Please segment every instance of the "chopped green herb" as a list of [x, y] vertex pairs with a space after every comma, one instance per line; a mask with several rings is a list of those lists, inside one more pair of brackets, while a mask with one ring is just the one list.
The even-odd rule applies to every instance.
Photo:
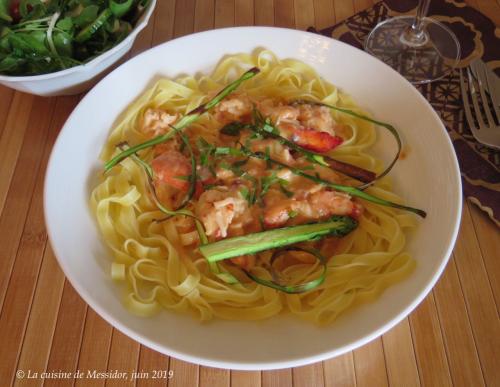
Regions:
[[247, 203], [248, 201], [251, 206], [253, 204], [251, 203], [250, 202], [250, 191], [247, 186], [242, 186], [240, 189], [240, 193], [245, 200], [247, 200]]
[[229, 147], [216, 147], [215, 150], [214, 155], [227, 155], [238, 156], [242, 156], [242, 153], [238, 149]]
[[260, 134], [261, 133], [255, 132], [245, 140], [245, 147], [250, 147], [253, 140], [259, 140], [263, 138], [264, 137]]
[[248, 161], [248, 158], [247, 158], [240, 160], [236, 161], [232, 164], [233, 168], [240, 168], [245, 165]]
[[230, 136], [239, 136], [241, 131], [247, 127], [247, 125], [240, 122], [231, 122], [220, 129], [220, 133]]
[[282, 180], [281, 178], [280, 181], [280, 189], [283, 194], [289, 198], [292, 198], [294, 195], [295, 194], [291, 191], [287, 190], [283, 184], [281, 184]]
[[244, 179], [251, 182], [253, 187], [255, 187], [256, 188], [250, 190], [249, 194], [249, 198], [248, 200], [250, 205], [252, 205], [256, 203], [257, 195], [258, 179], [251, 175], [246, 172], [244, 172], [240, 177]]
[[265, 196], [273, 184], [280, 182], [279, 181], [279, 179], [276, 174], [276, 171], [273, 171], [270, 176], [266, 176], [262, 178], [261, 179], [261, 188], [260, 197], [261, 197]]
[[223, 160], [224, 161], [219, 162], [218, 166], [221, 168], [225, 170], [232, 171], [232, 168], [230, 164]]
[[247, 158], [240, 160], [236, 161], [231, 165], [231, 169], [236, 176], [241, 176], [245, 173], [247, 173], [241, 168], [248, 162], [248, 158]]
[[259, 217], [259, 221], [261, 228], [262, 231], [266, 230], [265, 229], [265, 224], [263, 214], [260, 214]]
[[329, 165], [325, 160], [323, 156], [321, 155], [313, 155], [312, 158], [319, 164], [323, 166], [324, 166], [328, 167]]
[[215, 172], [214, 163], [212, 157], [215, 151], [215, 146], [207, 142], [204, 138], [201, 137], [197, 139], [197, 144], [200, 154], [200, 165], [208, 168], [211, 173], [215, 176]]
[[214, 188], [218, 186], [218, 184], [207, 184], [203, 186], [205, 190], [209, 190]]
[[[271, 157], [270, 147], [268, 146], [266, 146], [265, 151], [266, 156], [269, 158]], [[266, 163], [267, 170], [268, 169], [272, 168], [272, 163], [267, 160]]]
[[181, 142], [179, 149], [180, 152], [183, 153], [186, 147], [185, 143], [183, 142]]
[[230, 153], [231, 148], [227, 147], [217, 147], [214, 154], [217, 155], [229, 155]]

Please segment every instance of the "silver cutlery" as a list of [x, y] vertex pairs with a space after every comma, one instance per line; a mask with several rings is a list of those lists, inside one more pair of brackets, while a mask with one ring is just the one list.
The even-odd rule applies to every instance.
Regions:
[[471, 62], [470, 66], [460, 72], [460, 83], [462, 96], [466, 118], [474, 138], [479, 142], [485, 145], [493, 148], [500, 149], [500, 80], [496, 75], [483, 61], [477, 59]]

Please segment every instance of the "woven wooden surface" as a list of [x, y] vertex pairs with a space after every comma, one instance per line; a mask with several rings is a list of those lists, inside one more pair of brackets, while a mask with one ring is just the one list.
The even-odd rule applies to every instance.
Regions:
[[[500, 385], [500, 323], [498, 309], [500, 301], [500, 233], [493, 223], [473, 205], [465, 202], [459, 238], [451, 259], [443, 275], [431, 293], [413, 313], [385, 335], [362, 347], [337, 358], [308, 366], [277, 371], [244, 372], [215, 369], [187, 363], [155, 352], [126, 337], [102, 320], [75, 292], [60, 270], [47, 239], [43, 215], [43, 180], [50, 151], [61, 127], [81, 97], [41, 98], [0, 87], [0, 386], [17, 385], [97, 385], [240, 386], [465, 386]], [[183, 35], [213, 28], [242, 25], [270, 25], [302, 29], [312, 25], [320, 30], [372, 5], [370, 0], [159, 0], [157, 8], [149, 25], [138, 39], [131, 54], [135, 55], [152, 46]], [[165, 370], [169, 378], [154, 380], [150, 377], [138, 380], [73, 378], [41, 379], [44, 371], [74, 373], [78, 370], [82, 372], [116, 370], [130, 374], [135, 369], [151, 375], [153, 370]], [[470, 4], [486, 14], [500, 26], [500, 0], [468, 0]]]

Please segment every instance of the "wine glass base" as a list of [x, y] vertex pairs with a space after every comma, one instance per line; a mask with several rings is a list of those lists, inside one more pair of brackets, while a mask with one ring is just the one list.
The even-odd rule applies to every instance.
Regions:
[[422, 84], [437, 80], [447, 75], [458, 63], [460, 56], [460, 44], [452, 31], [439, 22], [430, 18], [423, 18], [423, 31], [418, 37], [413, 35], [411, 30], [414, 20], [413, 16], [401, 16], [389, 19], [377, 25], [371, 32], [365, 42], [365, 50], [389, 65], [414, 84]]

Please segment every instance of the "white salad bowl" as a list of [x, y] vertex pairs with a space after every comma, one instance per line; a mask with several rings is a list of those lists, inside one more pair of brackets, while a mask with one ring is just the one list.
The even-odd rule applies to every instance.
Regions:
[[[85, 301], [110, 324], [137, 341], [160, 352], [188, 361], [214, 367], [250, 370], [283, 368], [307, 364], [336, 356], [359, 347], [387, 331], [409, 314], [431, 290], [447, 263], [456, 239], [460, 221], [462, 197], [458, 163], [450, 140], [438, 116], [429, 104], [409, 82], [385, 64], [361, 51], [338, 41], [302, 31], [263, 27], [244, 27], [209, 31], [180, 38], [156, 47], [136, 57], [110, 73], [83, 99], [65, 124], [53, 149], [46, 176], [44, 201], [46, 221], [51, 244], [61, 266], [70, 282]], [[416, 269], [409, 278], [388, 288], [375, 301], [355, 307], [327, 327], [319, 327], [286, 314], [258, 322], [226, 321], [216, 320], [203, 324], [188, 316], [165, 311], [152, 318], [142, 318], [131, 314], [122, 303], [122, 292], [110, 275], [111, 257], [103, 242], [89, 207], [89, 197], [103, 168], [99, 155], [113, 125], [120, 113], [160, 76], [172, 78], [182, 74], [209, 73], [224, 55], [249, 52], [262, 47], [272, 50], [280, 58], [294, 58], [310, 64], [323, 77], [354, 97], [357, 103], [380, 120], [393, 123], [400, 132], [406, 148], [406, 158], [398, 162], [392, 172], [395, 191], [403, 197], [407, 204], [428, 211], [427, 219], [419, 219], [419, 227], [409, 235], [407, 249], [417, 261]], [[386, 160], [395, 152], [394, 140], [381, 129], [375, 151]]]
[[87, 90], [93, 86], [107, 71], [130, 51], [136, 38], [139, 34], [146, 26], [154, 10], [156, 4], [156, 0], [151, 0], [150, 4], [136, 24], [134, 28], [126, 38], [118, 44], [102, 54], [87, 63], [56, 72], [39, 75], [25, 76], [10, 76], [0, 74], [0, 83], [10, 88], [29, 93], [41, 96], [50, 96], [71, 95], [78, 94]]

